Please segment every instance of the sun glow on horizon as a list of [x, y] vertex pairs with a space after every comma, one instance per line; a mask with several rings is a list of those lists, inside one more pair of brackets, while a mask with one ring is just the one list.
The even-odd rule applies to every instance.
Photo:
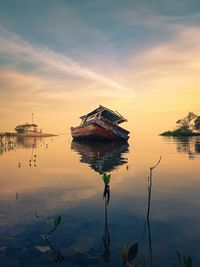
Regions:
[[[200, 53], [199, 43], [200, 39], [200, 13], [170, 16], [171, 10], [163, 4], [159, 4], [157, 8], [151, 6], [147, 9], [148, 3], [134, 7], [134, 5], [121, 7], [116, 4], [111, 11], [103, 1], [102, 5], [108, 8], [105, 14], [98, 10], [98, 4], [87, 8], [96, 15], [96, 21], [92, 15], [87, 17], [75, 6], [62, 3], [56, 4], [50, 3], [43, 17], [27, 7], [27, 12], [35, 25], [42, 21], [41, 27], [37, 27], [30, 37], [30, 25], [26, 16], [19, 12], [11, 15], [9, 7], [3, 6], [5, 14], [0, 23], [0, 109], [2, 116], [1, 127], [0, 131], [12, 131], [16, 124], [29, 120], [32, 111], [36, 116], [41, 127], [46, 131], [62, 133], [68, 132], [71, 125], [79, 124], [79, 116], [101, 104], [121, 113], [128, 119], [126, 127], [132, 131], [153, 131], [157, 132], [171, 128], [174, 124], [177, 118], [184, 116], [190, 111], [199, 114], [200, 85], [199, 76], [200, 65], [198, 60]], [[169, 14], [162, 14], [163, 5]], [[10, 18], [10, 27], [6, 22], [6, 18]], [[176, 3], [177, 12], [182, 6]], [[35, 10], [40, 7], [34, 4]], [[139, 26], [140, 33], [136, 32]]]

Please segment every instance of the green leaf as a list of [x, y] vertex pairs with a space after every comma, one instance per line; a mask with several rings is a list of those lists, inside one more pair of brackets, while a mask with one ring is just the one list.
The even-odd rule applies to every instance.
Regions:
[[133, 261], [133, 260], [136, 256], [138, 252], [138, 243], [136, 243], [130, 247], [128, 253], [128, 260], [129, 262]]
[[59, 215], [59, 216], [55, 218], [54, 223], [55, 227], [56, 227], [60, 224], [61, 220], [61, 215]]
[[108, 185], [110, 181], [111, 174], [108, 174], [108, 176], [105, 172], [103, 175], [103, 179], [105, 184]]

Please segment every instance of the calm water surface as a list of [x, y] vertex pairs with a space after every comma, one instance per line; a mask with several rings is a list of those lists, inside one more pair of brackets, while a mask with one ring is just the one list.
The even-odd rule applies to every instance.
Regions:
[[[1, 172], [0, 187], [0, 260], [1, 266], [88, 266], [123, 266], [122, 255], [122, 248], [126, 245], [132, 245], [138, 242], [138, 253], [134, 261], [141, 261], [141, 266], [158, 266], [163, 267], [180, 266], [177, 255], [177, 250], [186, 255], [190, 254], [193, 261], [193, 266], [200, 266], [200, 164], [200, 138], [196, 137], [179, 139], [156, 136], [143, 136], [131, 138], [128, 144], [119, 144], [97, 143], [93, 144], [72, 142], [69, 135], [51, 138], [39, 139], [21, 139], [1, 140], [4, 144], [0, 151], [0, 168]], [[110, 198], [108, 206], [103, 198], [104, 186], [102, 176], [104, 172], [111, 173], [110, 186]], [[149, 172], [149, 167], [155, 165], [161, 154], [162, 158], [160, 163], [153, 171], [152, 183], [148, 180]], [[61, 221], [57, 228], [45, 239], [45, 235], [54, 228], [55, 220], [61, 214]], [[146, 216], [149, 207], [149, 217]]]

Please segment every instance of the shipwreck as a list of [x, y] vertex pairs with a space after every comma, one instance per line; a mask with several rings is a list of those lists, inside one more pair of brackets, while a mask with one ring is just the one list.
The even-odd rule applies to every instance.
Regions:
[[91, 112], [87, 114], [80, 117], [81, 121], [80, 125], [76, 127], [71, 127], [71, 132], [73, 139], [78, 140], [100, 140], [121, 141], [127, 141], [129, 137], [129, 132], [118, 125], [120, 124], [127, 121], [123, 116], [116, 111], [113, 111], [101, 105], [100, 106]]

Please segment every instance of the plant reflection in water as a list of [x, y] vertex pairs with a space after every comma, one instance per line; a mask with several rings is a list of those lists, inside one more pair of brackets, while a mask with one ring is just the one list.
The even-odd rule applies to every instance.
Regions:
[[153, 267], [153, 257], [152, 244], [151, 231], [150, 216], [151, 200], [152, 189], [153, 177], [153, 171], [159, 164], [162, 158], [162, 156], [160, 156], [160, 158], [158, 162], [152, 167], [150, 167], [150, 172], [148, 178], [148, 198], [147, 215], [147, 220], [148, 236], [149, 251], [150, 263], [150, 267]]
[[[36, 151], [38, 147], [44, 147], [45, 149], [48, 148], [48, 144], [45, 143], [44, 138], [38, 137], [22, 137], [18, 136], [16, 137], [12, 137], [0, 136], [0, 155], [1, 155], [7, 152], [15, 150], [22, 147], [24, 148], [31, 149], [31, 152], [30, 157], [28, 161], [28, 166], [31, 167], [37, 167], [37, 156]], [[21, 162], [17, 162], [18, 169], [26, 165]]]
[[55, 248], [55, 247], [50, 241], [48, 236], [44, 236], [44, 239], [47, 243], [51, 250], [51, 255], [55, 262], [61, 262], [65, 261], [65, 258], [61, 252]]
[[[48, 247], [46, 248], [47, 250], [48, 255], [50, 250], [50, 255], [54, 260], [56, 262], [61, 262], [65, 261], [65, 258], [61, 252], [57, 249], [56, 248], [53, 244], [49, 239], [51, 235], [52, 234], [54, 233], [60, 224], [62, 219], [61, 214], [54, 219], [54, 224], [49, 232], [43, 235], [42, 234], [43, 241], [44, 239], [46, 243], [47, 241]], [[42, 221], [46, 222], [46, 220], [42, 218], [38, 215], [37, 211], [34, 211], [35, 217], [38, 219], [42, 219]], [[39, 248], [41, 247], [37, 247]], [[42, 249], [38, 249], [40, 250]]]
[[16, 149], [16, 144], [17, 146], [16, 139], [17, 138], [2, 136], [0, 136], [0, 155], [4, 154], [3, 153], [11, 151]]
[[[151, 166], [149, 170], [148, 183], [148, 192], [147, 190], [148, 195], [147, 210], [146, 221], [148, 232], [148, 245], [149, 259], [147, 259], [147, 266], [154, 267], [153, 260], [152, 240], [151, 235], [150, 213], [151, 205], [152, 186], [153, 180], [153, 171], [159, 164], [162, 158], [162, 156], [161, 155], [157, 163], [152, 167]], [[122, 250], [123, 263], [123, 267], [140, 267], [145, 266], [145, 264], [143, 260], [138, 256], [138, 247], [139, 247], [138, 243], [136, 243], [132, 245], [131, 246], [127, 245], [124, 246]]]
[[103, 176], [104, 186], [104, 190], [103, 195], [105, 211], [104, 222], [104, 232], [103, 239], [104, 253], [103, 255], [105, 262], [109, 263], [110, 261], [111, 263], [110, 246], [110, 237], [108, 223], [108, 206], [110, 199], [110, 182], [111, 174], [108, 174], [104, 173]]

